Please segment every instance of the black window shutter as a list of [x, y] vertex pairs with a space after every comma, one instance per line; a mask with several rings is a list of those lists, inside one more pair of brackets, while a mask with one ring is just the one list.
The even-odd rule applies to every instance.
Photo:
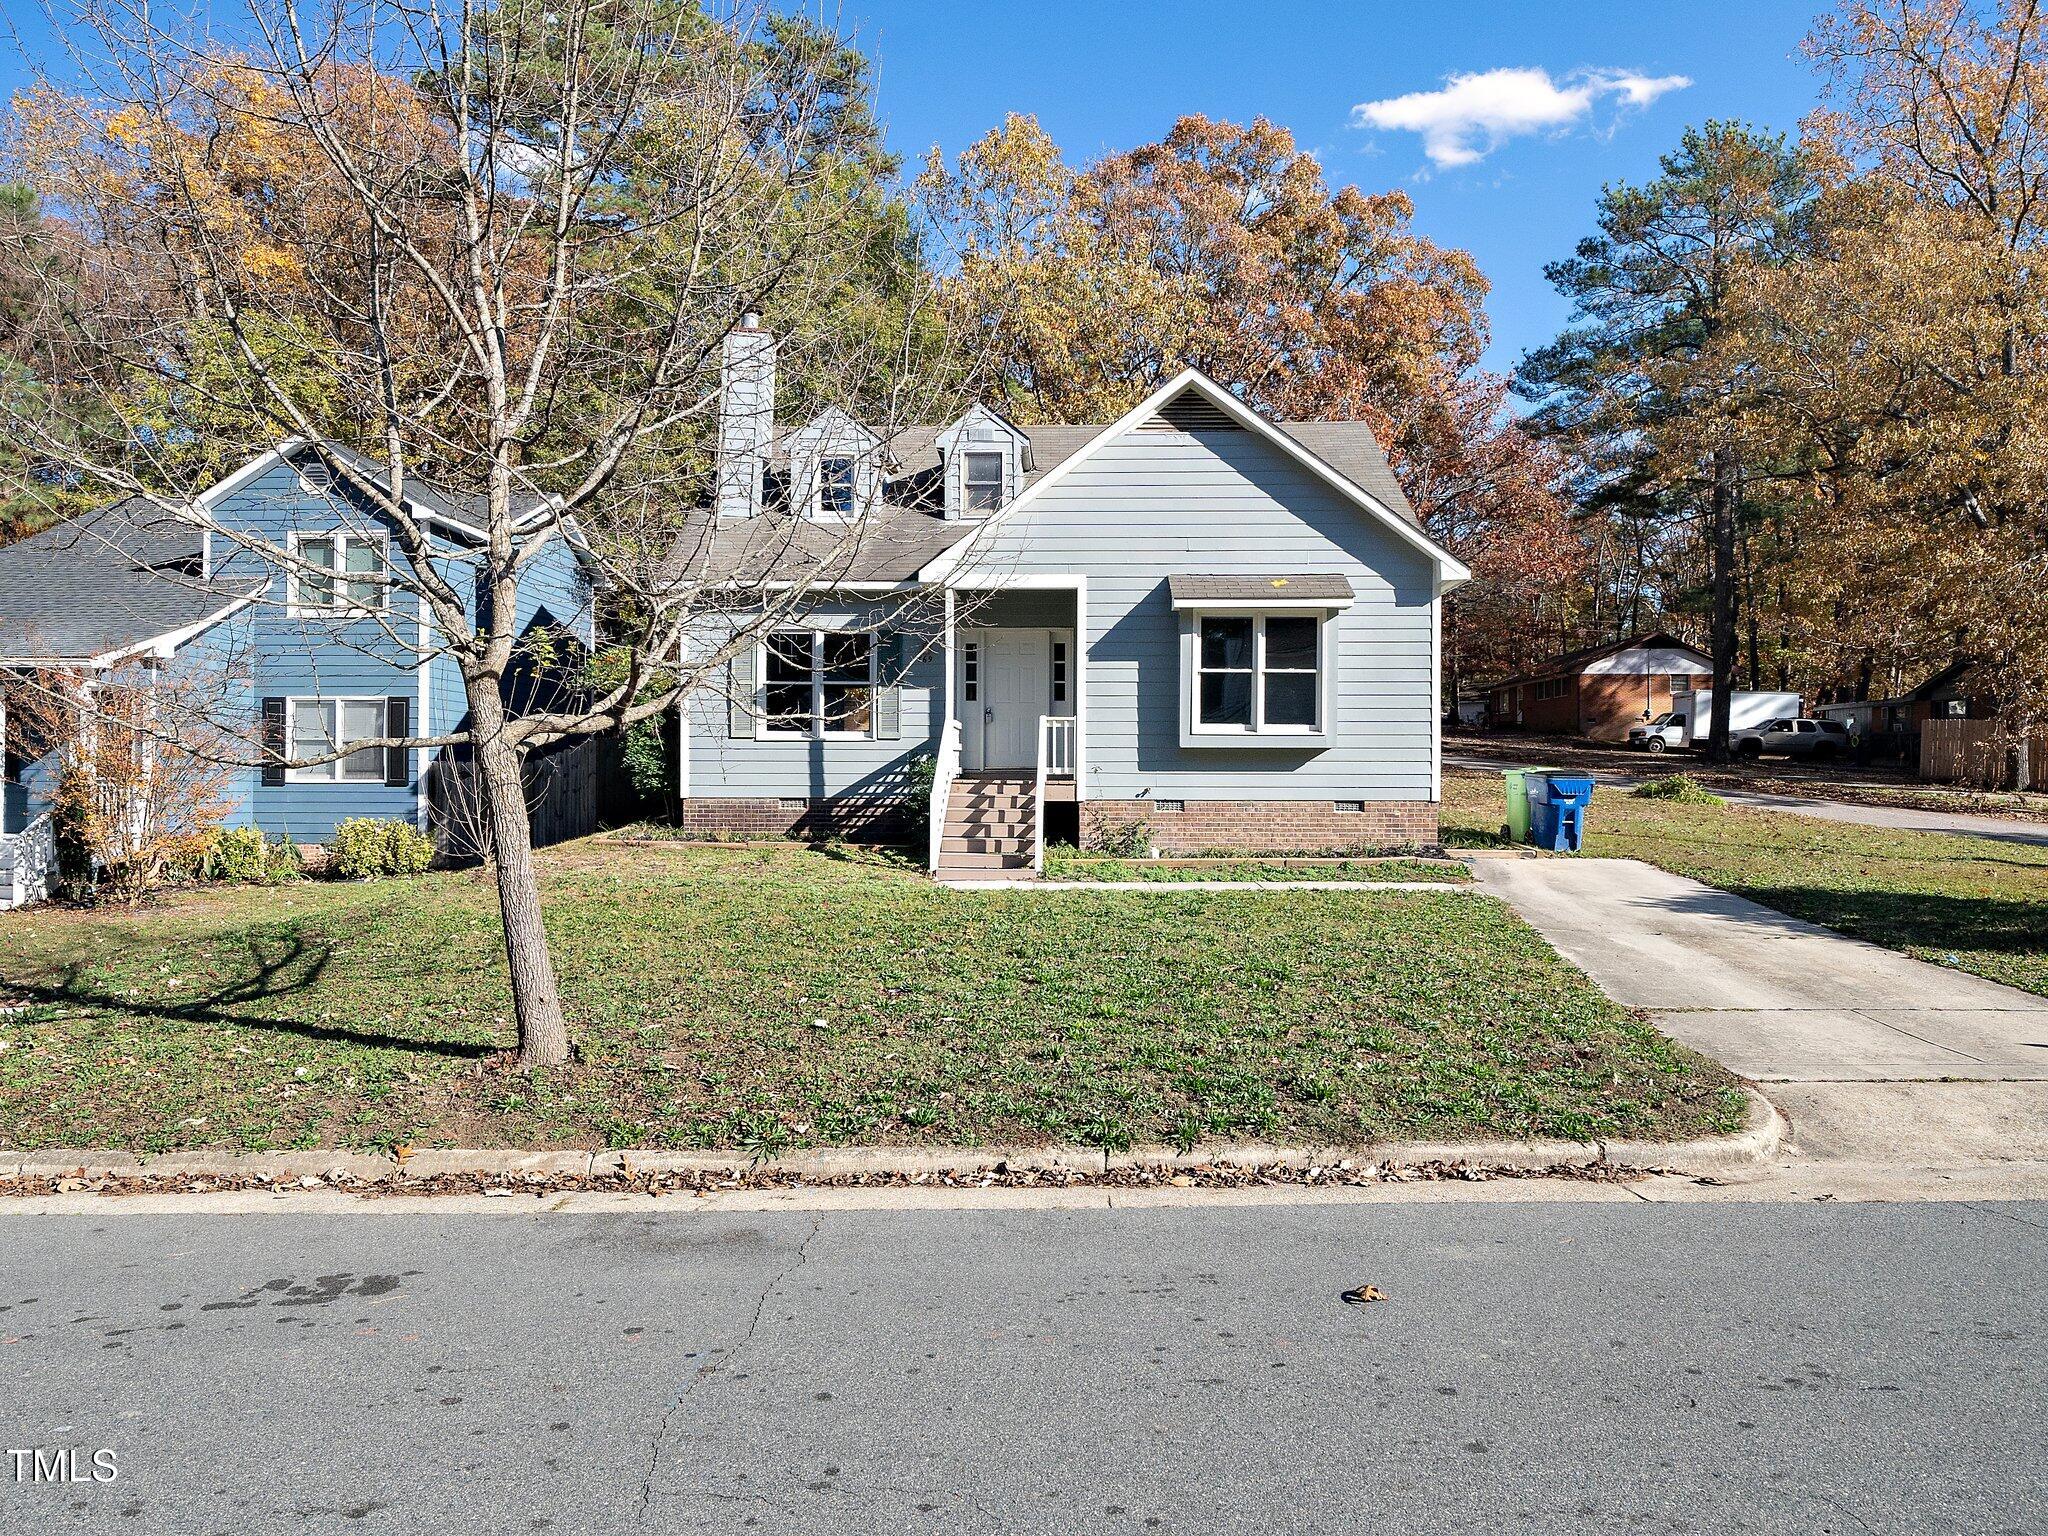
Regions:
[[[403, 738], [411, 734], [411, 698], [404, 696], [391, 696], [387, 698], [386, 721], [387, 736]], [[384, 783], [389, 787], [402, 787], [411, 779], [408, 770], [409, 749], [399, 745], [386, 746]]]
[[286, 733], [286, 700], [282, 697], [266, 697], [262, 699], [261, 785], [280, 786], [286, 782], [285, 755], [287, 750]]

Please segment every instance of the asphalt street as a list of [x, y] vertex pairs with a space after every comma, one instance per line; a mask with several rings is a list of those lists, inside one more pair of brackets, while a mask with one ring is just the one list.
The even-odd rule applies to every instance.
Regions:
[[[719, 1212], [665, 1204], [642, 1214], [0, 1214], [0, 1427], [8, 1450], [71, 1450], [75, 1482], [35, 1481], [18, 1455], [0, 1463], [0, 1531], [41, 1532], [1334, 1532], [2039, 1533], [2048, 1522], [2047, 1204], [1447, 1203], [1172, 1210]], [[118, 1478], [90, 1482], [93, 1452], [111, 1451]], [[1347, 1306], [1339, 1293], [1376, 1284], [1387, 1300]]]

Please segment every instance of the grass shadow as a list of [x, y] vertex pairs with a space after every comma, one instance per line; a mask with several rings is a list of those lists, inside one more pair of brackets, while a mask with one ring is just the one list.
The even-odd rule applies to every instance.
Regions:
[[306, 992], [321, 982], [332, 958], [332, 946], [295, 935], [269, 941], [251, 934], [240, 939], [249, 961], [245, 973], [220, 986], [174, 1002], [89, 982], [84, 962], [67, 963], [57, 979], [42, 982], [19, 980], [7, 982], [8, 993], [35, 1004], [93, 1010], [180, 1023], [225, 1024], [329, 1043], [415, 1051], [468, 1061], [494, 1054], [498, 1047], [485, 1043], [430, 1040], [241, 1011], [262, 1003]]
[[1820, 886], [1730, 883], [1730, 892], [1801, 919], [1893, 948], [1920, 948], [2048, 957], [2048, 904], [1991, 897], [1969, 897], [1863, 890], [1841, 890]]

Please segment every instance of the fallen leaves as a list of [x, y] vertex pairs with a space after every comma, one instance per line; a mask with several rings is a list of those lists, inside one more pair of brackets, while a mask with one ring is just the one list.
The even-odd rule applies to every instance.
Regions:
[[1389, 1299], [1387, 1293], [1374, 1284], [1362, 1284], [1342, 1293], [1341, 1300], [1347, 1304], [1362, 1305], [1384, 1302]]

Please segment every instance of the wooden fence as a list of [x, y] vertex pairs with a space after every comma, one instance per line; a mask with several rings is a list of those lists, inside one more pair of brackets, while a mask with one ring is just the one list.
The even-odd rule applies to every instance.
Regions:
[[[597, 832], [606, 807], [610, 769], [609, 742], [590, 735], [530, 753], [523, 768], [533, 846], [541, 847]], [[457, 859], [478, 858], [488, 841], [488, 822], [475, 762], [444, 755], [431, 764], [428, 771], [429, 801], [437, 846], [445, 856]]]
[[2020, 744], [1999, 736], [1995, 722], [1979, 720], [1933, 719], [1925, 722], [1920, 735], [1919, 774], [1922, 780], [1963, 784], [1988, 789], [2048, 787], [2048, 734], [2036, 734], [2026, 739], [2023, 759], [2015, 765], [2013, 748]]

